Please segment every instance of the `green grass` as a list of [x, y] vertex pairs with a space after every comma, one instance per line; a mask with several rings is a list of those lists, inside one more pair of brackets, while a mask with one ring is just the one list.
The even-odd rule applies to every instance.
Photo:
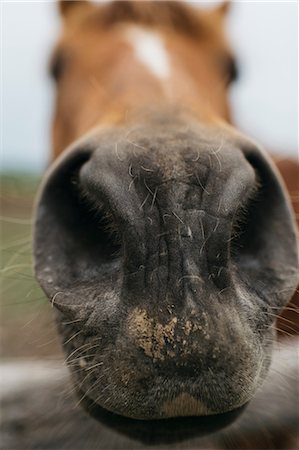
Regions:
[[6, 319], [10, 316], [18, 316], [22, 314], [30, 314], [35, 307], [37, 303], [44, 304], [44, 297], [40, 289], [37, 285], [34, 279], [32, 268], [31, 244], [32, 240], [32, 207], [35, 194], [39, 181], [38, 177], [26, 175], [20, 175], [2, 174], [1, 179], [1, 212], [0, 221], [1, 243], [0, 265], [1, 275], [1, 296], [0, 300], [2, 316], [2, 320]]
[[60, 354], [59, 348], [53, 323], [52, 310], [47, 299], [34, 278], [32, 256], [32, 212], [34, 200], [40, 180], [38, 176], [23, 174], [25, 175], [1, 173], [0, 177], [1, 181], [0, 188], [0, 293], [1, 328], [2, 357], [45, 357]]

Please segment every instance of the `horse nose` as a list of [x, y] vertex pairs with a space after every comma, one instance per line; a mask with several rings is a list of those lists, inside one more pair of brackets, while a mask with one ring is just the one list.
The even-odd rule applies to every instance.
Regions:
[[[159, 418], [168, 416], [224, 412], [240, 406], [252, 398], [258, 383], [265, 377], [269, 361], [269, 347], [263, 348], [263, 343], [269, 340], [275, 316], [270, 308], [280, 309], [286, 304], [296, 287], [298, 279], [298, 258], [294, 220], [281, 182], [271, 163], [257, 147], [230, 140], [224, 143], [218, 153], [208, 145], [200, 132], [175, 139], [175, 129], [168, 133], [163, 130], [157, 139], [150, 130], [150, 138], [119, 143], [119, 136], [114, 132], [92, 140], [84, 139], [67, 152], [49, 171], [42, 184], [36, 206], [34, 238], [35, 269], [38, 280], [57, 312], [57, 316], [66, 352], [85, 362], [73, 370], [73, 376], [87, 396], [114, 412], [136, 418]], [[94, 349], [95, 356], [88, 357], [90, 348]], [[100, 394], [98, 379], [104, 388]], [[90, 368], [92, 379], [86, 376]]]
[[263, 295], [279, 289], [283, 298], [287, 298], [297, 276], [297, 261], [295, 229], [290, 207], [279, 177], [266, 157], [256, 147], [228, 148], [220, 156], [208, 150], [203, 143], [200, 158], [187, 144], [187, 149], [174, 150], [170, 159], [161, 144], [150, 156], [142, 144], [129, 153], [126, 148], [120, 152], [111, 135], [104, 143], [83, 141], [58, 161], [45, 177], [37, 203], [34, 247], [36, 274], [43, 288], [52, 299], [60, 292], [98, 283], [122, 293], [130, 301], [140, 301], [152, 291], [158, 305], [168, 295], [178, 302], [186, 302], [186, 289], [192, 292], [193, 301], [205, 294], [205, 287], [212, 283], [219, 291], [237, 284], [247, 283], [251, 279], [259, 287], [263, 286]]

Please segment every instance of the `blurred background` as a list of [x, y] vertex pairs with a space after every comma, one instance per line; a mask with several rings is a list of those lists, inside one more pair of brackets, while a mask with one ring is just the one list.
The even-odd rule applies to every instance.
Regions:
[[[1, 313], [2, 353], [4, 357], [21, 357], [56, 359], [61, 357], [52, 322], [51, 309], [33, 278], [31, 256], [31, 216], [33, 200], [40, 177], [48, 164], [50, 152], [50, 124], [53, 105], [53, 86], [47, 74], [48, 59], [59, 30], [60, 24], [56, 2], [41, 1], [1, 1], [2, 19], [2, 89], [1, 194]], [[227, 29], [240, 66], [240, 77], [231, 90], [231, 99], [234, 121], [239, 128], [260, 142], [270, 151], [298, 158], [298, 2], [277, 1], [233, 2], [227, 22]], [[212, 7], [210, 3], [197, 6]]]

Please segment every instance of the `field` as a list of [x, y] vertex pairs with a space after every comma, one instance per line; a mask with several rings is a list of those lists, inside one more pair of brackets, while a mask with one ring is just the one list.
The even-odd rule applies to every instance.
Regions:
[[1, 235], [0, 268], [1, 277], [0, 283], [1, 331], [1, 353], [3, 358], [21, 358], [25, 357], [36, 358], [52, 358], [61, 357], [60, 349], [57, 341], [52, 311], [48, 301], [34, 279], [32, 261], [32, 213], [34, 200], [39, 181], [38, 176], [25, 175], [1, 174], [0, 207], [0, 231]]

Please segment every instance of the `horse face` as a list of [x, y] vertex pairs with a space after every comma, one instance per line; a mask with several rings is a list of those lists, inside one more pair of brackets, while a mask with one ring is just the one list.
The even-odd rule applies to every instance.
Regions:
[[243, 405], [251, 398], [264, 379], [270, 362], [275, 314], [287, 303], [296, 285], [298, 272], [295, 231], [288, 203], [276, 172], [264, 154], [253, 144], [229, 130], [203, 126], [194, 121], [158, 112], [144, 122], [128, 128], [113, 127], [83, 139], [61, 157], [47, 175], [38, 203], [35, 233], [36, 274], [40, 283], [56, 308], [59, 326], [75, 385], [82, 397], [118, 414], [139, 419], [152, 419], [186, 415], [205, 415], [226, 412]]
[[[174, 108], [187, 110], [204, 122], [208, 123], [222, 119], [229, 120], [228, 87], [236, 76], [236, 65], [230, 49], [226, 41], [223, 28], [224, 8], [206, 12], [190, 8], [177, 2], [132, 2], [122, 1], [96, 6], [84, 1], [71, 2], [62, 2], [64, 13], [64, 24], [61, 36], [52, 56], [50, 70], [56, 82], [56, 107], [53, 125], [53, 150], [55, 158], [69, 145], [94, 127], [136, 121], [140, 111], [155, 105], [156, 109], [163, 108], [167, 104]], [[145, 59], [138, 43], [143, 43], [149, 56]]]

